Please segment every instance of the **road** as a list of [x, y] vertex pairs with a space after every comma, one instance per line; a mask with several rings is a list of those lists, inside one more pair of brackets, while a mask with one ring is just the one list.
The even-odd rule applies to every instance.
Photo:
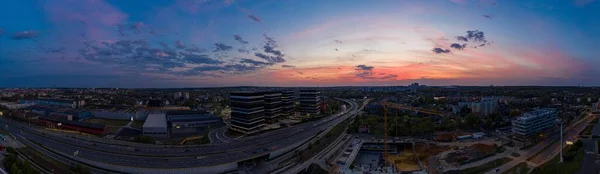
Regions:
[[[544, 149], [544, 152], [542, 152], [535, 158], [527, 163], [537, 166], [541, 165], [544, 162], [552, 157], [556, 156], [559, 151], [559, 144], [556, 140], [560, 137], [556, 135], [557, 136], [552, 136], [545, 139], [541, 142], [527, 150], [524, 150], [517, 152], [522, 155], [516, 159], [511, 156], [507, 156], [514, 159], [513, 160], [499, 167], [498, 168], [500, 172], [506, 171], [516, 166], [522, 162], [526, 162], [529, 157], [533, 156]], [[596, 117], [589, 115], [575, 123], [570, 125], [565, 128], [566, 132], [565, 137], [564, 135], [566, 141], [570, 137], [572, 138], [577, 136], [579, 132], [580, 132]], [[487, 174], [495, 174], [491, 171], [488, 171]], [[548, 145], [553, 145], [546, 149]]]
[[64, 154], [72, 154], [77, 150], [79, 153], [78, 158], [116, 165], [146, 168], [185, 168], [203, 166], [209, 166], [246, 160], [269, 154], [272, 151], [294, 144], [299, 141], [316, 135], [319, 131], [335, 125], [357, 112], [356, 103], [345, 100], [352, 106], [348, 113], [338, 116], [325, 118], [317, 122], [312, 122], [270, 132], [253, 137], [248, 137], [237, 140], [230, 143], [195, 147], [171, 148], [159, 148], [150, 146], [146, 147], [136, 147], [136, 151], [131, 150], [132, 147], [98, 142], [93, 143], [88, 141], [76, 139], [55, 134], [43, 134], [37, 129], [33, 129], [14, 122], [9, 122], [8, 131], [25, 139], [34, 141], [56, 152]]

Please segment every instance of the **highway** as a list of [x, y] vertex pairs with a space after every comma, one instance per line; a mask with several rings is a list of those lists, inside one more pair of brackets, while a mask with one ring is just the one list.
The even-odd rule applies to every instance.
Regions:
[[131, 147], [97, 142], [93, 143], [87, 141], [74, 139], [69, 137], [47, 134], [43, 135], [37, 130], [33, 130], [27, 126], [23, 127], [19, 125], [8, 126], [8, 131], [15, 135], [20, 136], [25, 139], [34, 141], [54, 151], [65, 154], [73, 154], [76, 150], [80, 153], [76, 158], [81, 158], [104, 163], [125, 166], [148, 168], [184, 168], [215, 165], [236, 162], [254, 158], [265, 155], [280, 148], [286, 147], [300, 141], [314, 136], [320, 131], [339, 123], [357, 112], [357, 104], [347, 100], [343, 100], [351, 105], [347, 113], [340, 116], [333, 116], [325, 118], [316, 122], [310, 122], [287, 128], [281, 129], [255, 136], [242, 138], [234, 141], [230, 143], [195, 147], [169, 148], [161, 148], [148, 146], [140, 147], [136, 147], [137, 150], [131, 150]]

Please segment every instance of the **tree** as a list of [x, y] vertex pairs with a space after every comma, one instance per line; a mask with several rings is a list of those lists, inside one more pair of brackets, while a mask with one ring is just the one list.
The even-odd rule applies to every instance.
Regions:
[[469, 113], [466, 118], [466, 121], [470, 128], [471, 127], [477, 125], [481, 122], [479, 117], [472, 113]]
[[89, 168], [85, 166], [83, 166], [79, 164], [76, 165], [76, 166], [71, 169], [74, 172], [78, 174], [91, 174], [91, 172]]
[[493, 123], [492, 119], [488, 117], [485, 122], [485, 127], [489, 129], [493, 128]]

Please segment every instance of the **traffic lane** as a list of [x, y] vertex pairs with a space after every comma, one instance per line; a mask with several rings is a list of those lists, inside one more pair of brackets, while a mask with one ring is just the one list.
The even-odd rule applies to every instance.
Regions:
[[[227, 163], [221, 161], [229, 161], [231, 162], [236, 161], [241, 158], [249, 158], [256, 157], [256, 152], [261, 150], [261, 148], [255, 148], [238, 153], [218, 155], [211, 156], [201, 159], [177, 157], [179, 158], [169, 158], [167, 161], [162, 158], [150, 157], [136, 157], [100, 152], [83, 148], [73, 147], [66, 143], [54, 142], [50, 139], [38, 137], [39, 136], [28, 133], [21, 134], [24, 135], [46, 146], [48, 146], [55, 150], [59, 151], [66, 154], [71, 154], [78, 150], [80, 153], [79, 157], [96, 161], [121, 165], [156, 168], [173, 167], [182, 167], [197, 166], [198, 163], [211, 164], [218, 164]], [[297, 140], [305, 139], [317, 133], [320, 129], [312, 129], [299, 136], [292, 137], [280, 143], [269, 145], [280, 145], [280, 147], [287, 146], [297, 142]], [[330, 122], [330, 124], [325, 124], [321, 126], [329, 126], [335, 122]], [[10, 130], [16, 131], [14, 128]], [[338, 122], [340, 119], [336, 119]]]
[[583, 140], [584, 146], [586, 150], [584, 157], [584, 159], [581, 167], [577, 173], [579, 174], [598, 173], [600, 169], [598, 165], [596, 165], [596, 161], [600, 160], [600, 158], [595, 151], [596, 141], [598, 139], [586, 139], [588, 140]]

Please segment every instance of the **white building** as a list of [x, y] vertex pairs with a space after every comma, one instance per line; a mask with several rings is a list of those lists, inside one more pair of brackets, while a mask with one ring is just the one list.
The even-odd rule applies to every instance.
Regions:
[[185, 92], [183, 96], [185, 100], [186, 99], [189, 99], [190, 97], [189, 93], [187, 92]]
[[484, 97], [478, 102], [459, 102], [458, 106], [459, 106], [458, 110], [463, 107], [467, 107], [471, 109], [471, 112], [482, 114], [480, 115], [485, 116], [489, 115], [497, 110], [498, 104], [498, 98], [494, 97]]
[[159, 113], [155, 114], [149, 114], [146, 120], [143, 125], [142, 131], [143, 135], [161, 139], [165, 139], [169, 137], [168, 131], [166, 114], [162, 113]]
[[518, 135], [523, 136], [530, 136], [552, 127], [556, 124], [557, 114], [556, 109], [552, 108], [546, 108], [542, 109], [536, 109], [530, 112], [526, 112], [512, 121], [513, 132]]

